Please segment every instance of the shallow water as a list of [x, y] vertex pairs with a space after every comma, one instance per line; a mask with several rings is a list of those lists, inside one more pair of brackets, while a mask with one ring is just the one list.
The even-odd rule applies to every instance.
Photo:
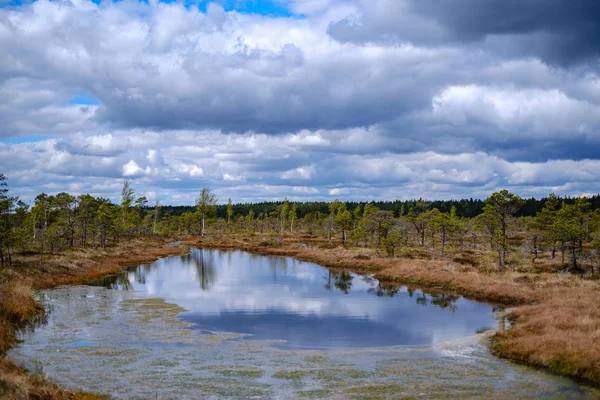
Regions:
[[285, 258], [254, 256], [247, 253], [193, 250], [189, 256], [167, 258], [137, 268], [104, 283], [118, 290], [87, 286], [67, 287], [41, 292], [49, 310], [48, 323], [22, 335], [23, 343], [11, 351], [11, 356], [32, 371], [45, 373], [52, 379], [72, 388], [112, 394], [116, 398], [327, 398], [398, 398], [404, 396], [432, 398], [600, 398], [600, 392], [540, 371], [494, 358], [482, 341], [483, 335], [471, 336], [477, 331], [497, 324], [492, 307], [449, 295], [428, 295], [419, 291], [410, 293], [406, 288], [383, 287], [375, 280], [351, 274], [336, 274], [316, 265]]
[[165, 298], [187, 310], [180, 318], [193, 324], [193, 328], [209, 332], [231, 332], [249, 334], [254, 340], [281, 340], [284, 347], [314, 349], [391, 346], [395, 345], [424, 346], [471, 335], [497, 326], [492, 306], [445, 294], [428, 294], [395, 286], [386, 286], [367, 276], [361, 276], [348, 272], [334, 272], [315, 264], [282, 257], [255, 256], [247, 252], [191, 249], [189, 254], [160, 260], [152, 264], [139, 266], [112, 280], [103, 282], [105, 286], [120, 290], [133, 290], [144, 296]]

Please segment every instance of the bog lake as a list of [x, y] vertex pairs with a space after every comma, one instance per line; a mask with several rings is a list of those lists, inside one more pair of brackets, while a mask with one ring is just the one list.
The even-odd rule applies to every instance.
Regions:
[[485, 343], [492, 329], [507, 329], [503, 308], [448, 293], [427, 291], [383, 284], [371, 276], [333, 270], [291, 258], [255, 255], [246, 252], [192, 249], [186, 255], [169, 257], [128, 269], [121, 274], [94, 282], [89, 285], [62, 287], [38, 293], [46, 307], [45, 317], [20, 334], [21, 343], [8, 354], [31, 371], [47, 375], [52, 380], [71, 388], [108, 394], [117, 399], [274, 398], [527, 398], [583, 399], [600, 398], [600, 391], [551, 374], [494, 357]]

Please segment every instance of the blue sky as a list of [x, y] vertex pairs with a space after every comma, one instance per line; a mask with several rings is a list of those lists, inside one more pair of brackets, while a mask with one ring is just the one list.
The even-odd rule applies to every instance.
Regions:
[[486, 0], [473, 10], [472, 0], [371, 0], [325, 0], [219, 1], [215, 7], [206, 2], [142, 2], [123, 0], [98, 7], [86, 1], [38, 1], [33, 4], [10, 1], [0, 2], [0, 171], [9, 177], [11, 188], [24, 199], [34, 198], [37, 193], [66, 191], [116, 198], [123, 180], [130, 179], [138, 193], [167, 204], [192, 204], [200, 188], [210, 186], [222, 201], [295, 200], [348, 200], [484, 197], [503, 187], [524, 196], [544, 196], [551, 192], [575, 196], [600, 192], [600, 17], [600, 2], [588, 0], [570, 3], [559, 0]]
[[[233, 0], [224, 0], [222, 1], [216, 1], [215, 3], [222, 5], [226, 11], [234, 10], [238, 12], [263, 15], [277, 17], [290, 17], [294, 14], [286, 7], [285, 0], [276, 1], [262, 0], [249, 0], [245, 1]], [[206, 11], [206, 7], [210, 1], [200, 1], [198, 4], [200, 10]]]
[[[206, 12], [207, 5], [212, 2], [221, 5], [226, 11], [230, 11], [234, 10], [241, 13], [258, 14], [258, 15], [278, 17], [290, 17], [295, 16], [286, 6], [286, 0], [275, 1], [267, 0], [221, 0], [212, 1], [202, 0], [198, 1], [186, 0], [183, 3], [188, 7], [197, 6], [202, 12]], [[0, 1], [0, 7], [17, 7], [31, 3], [31, 1], [15, 0]], [[159, 2], [166, 3], [173, 3], [178, 0], [159, 0]], [[107, 0], [88, 0], [97, 4]], [[147, 3], [147, 0], [138, 0], [141, 2]], [[115, 0], [108, 0], [113, 2]]]
[[22, 137], [16, 137], [0, 138], [0, 142], [9, 144], [13, 144], [30, 143], [43, 141], [53, 138], [49, 136], [24, 136]]
[[101, 104], [100, 100], [99, 100], [92, 95], [88, 94], [83, 94], [75, 96], [69, 100], [68, 104], [77, 105], [96, 105], [96, 106]]

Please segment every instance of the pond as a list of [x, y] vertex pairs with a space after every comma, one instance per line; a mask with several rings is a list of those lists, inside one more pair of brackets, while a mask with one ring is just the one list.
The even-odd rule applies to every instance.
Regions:
[[122, 290], [133, 290], [145, 296], [165, 298], [188, 311], [181, 315], [181, 319], [192, 324], [193, 328], [208, 332], [228, 332], [248, 334], [255, 340], [279, 340], [286, 348], [307, 348], [316, 349], [404, 345], [411, 346], [428, 346], [495, 328], [497, 324], [492, 306], [467, 300], [459, 296], [448, 294], [427, 294], [421, 291], [382, 284], [368, 276], [361, 276], [345, 271], [336, 272], [311, 263], [298, 261], [292, 258], [257, 256], [246, 252], [191, 249], [188, 255], [163, 259], [148, 265], [141, 265], [104, 284], [110, 288]]
[[379, 398], [422, 395], [431, 398], [459, 397], [594, 398], [600, 393], [562, 378], [493, 358], [479, 333], [498, 328], [503, 313], [498, 308], [446, 293], [434, 293], [383, 284], [372, 277], [332, 270], [290, 258], [253, 255], [245, 252], [191, 249], [189, 254], [170, 257], [129, 269], [120, 275], [95, 282], [95, 286], [66, 287], [40, 292], [48, 309], [48, 321], [32, 331], [22, 333], [23, 343], [11, 351], [11, 356], [30, 370], [46, 373], [51, 378], [69, 387], [110, 394], [116, 398], [358, 398], [373, 396]]

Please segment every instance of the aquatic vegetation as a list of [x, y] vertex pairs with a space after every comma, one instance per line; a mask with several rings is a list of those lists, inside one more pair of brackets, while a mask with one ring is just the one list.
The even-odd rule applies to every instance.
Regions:
[[310, 355], [303, 358], [306, 362], [313, 363], [323, 363], [327, 361], [328, 361], [328, 357], [327, 357], [323, 355]]
[[251, 367], [236, 367], [214, 366], [209, 366], [207, 369], [221, 375], [226, 376], [236, 377], [259, 378], [263, 376], [264, 372], [262, 369]]
[[300, 380], [307, 376], [311, 374], [311, 371], [301, 370], [296, 370], [286, 371], [282, 370], [277, 372], [272, 376], [277, 379], [294, 380]]

